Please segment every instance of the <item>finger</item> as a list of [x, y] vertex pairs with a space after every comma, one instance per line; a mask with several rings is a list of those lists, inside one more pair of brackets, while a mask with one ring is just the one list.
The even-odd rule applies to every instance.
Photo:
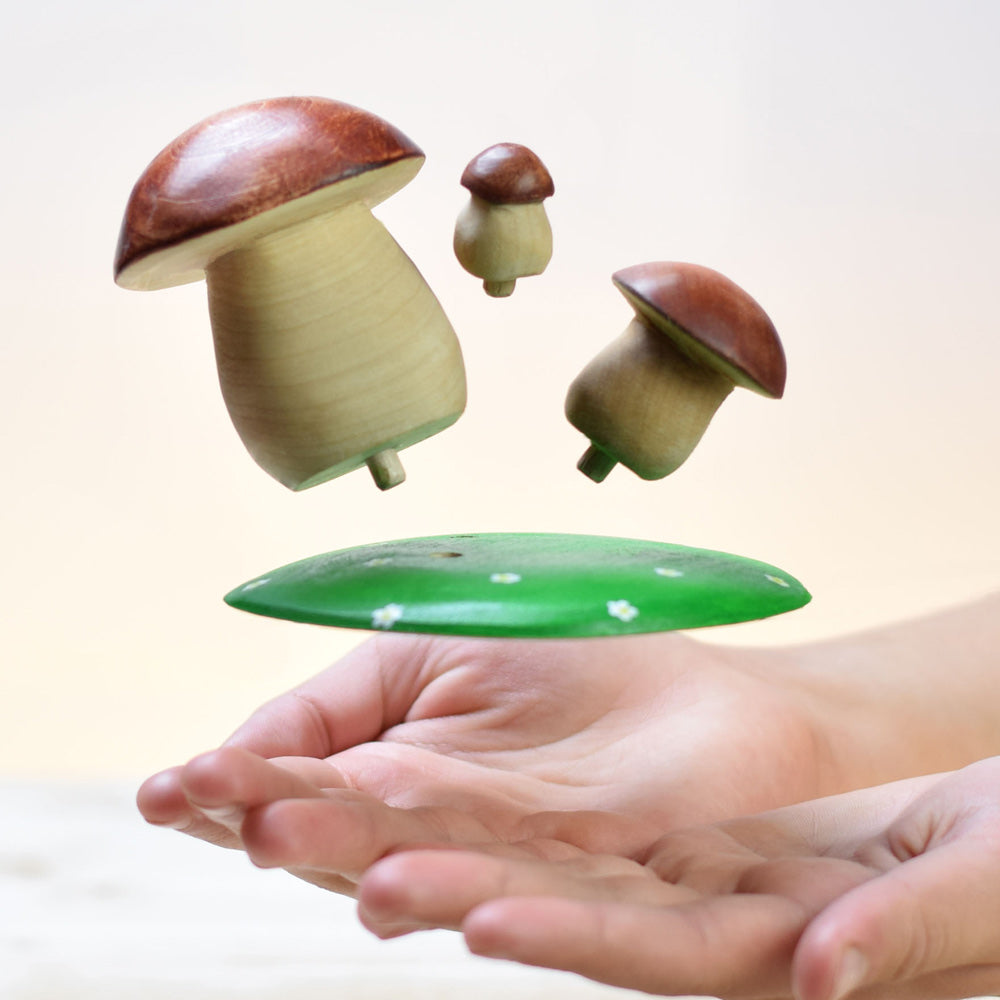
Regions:
[[180, 787], [191, 806], [208, 819], [237, 835], [247, 810], [278, 799], [312, 797], [323, 794], [320, 788], [300, 775], [245, 750], [231, 747], [213, 751], [195, 758], [181, 769], [178, 778]]
[[774, 896], [718, 896], [669, 908], [548, 898], [495, 900], [473, 910], [462, 925], [467, 944], [475, 954], [576, 973], [606, 984], [657, 994], [738, 997], [786, 995], [793, 946], [806, 920], [803, 909], [794, 902]]
[[136, 802], [140, 812], [149, 824], [171, 828], [218, 846], [236, 848], [240, 846], [239, 840], [232, 831], [210, 819], [191, 805], [181, 785], [180, 776], [182, 768], [176, 767], [151, 776], [141, 785], [137, 793]]
[[356, 898], [357, 892], [357, 880], [340, 874], [319, 869], [299, 868], [288, 868], [284, 869], [294, 876], [318, 887], [337, 894]]
[[820, 913], [806, 930], [795, 956], [793, 972], [796, 995], [803, 1000], [834, 1000], [870, 983], [902, 983], [952, 968], [1000, 963], [1000, 940], [996, 934], [1000, 921], [1000, 878], [990, 872], [1000, 866], [1000, 837], [991, 829], [934, 849], [853, 890]]
[[648, 855], [651, 849], [657, 845], [662, 836], [662, 827], [639, 818], [607, 811], [578, 809], [537, 812], [524, 818], [516, 830], [521, 839], [534, 841], [547, 840], [572, 845], [587, 854], [610, 855], [632, 858]]
[[660, 882], [650, 870], [621, 857], [583, 855], [573, 852], [558, 862], [542, 859], [551, 852], [543, 845], [538, 858], [533, 846], [502, 845], [498, 850], [490, 846], [478, 851], [409, 851], [380, 860], [362, 878], [359, 897], [359, 915], [367, 928], [384, 937], [427, 927], [458, 929], [466, 915], [475, 907], [492, 899], [508, 896], [555, 896], [595, 901], [627, 899], [631, 903], [677, 903], [695, 898], [695, 892]]
[[410, 845], [422, 846], [486, 840], [490, 837], [480, 823], [465, 814], [443, 809], [405, 809], [389, 806], [367, 793], [346, 790], [330, 792], [325, 798], [304, 798], [276, 801], [248, 811], [242, 827], [243, 843], [251, 860], [261, 868], [280, 867], [325, 872], [355, 880], [371, 865], [391, 851]]
[[402, 721], [422, 688], [434, 673], [434, 642], [430, 637], [407, 636], [379, 636], [360, 645], [319, 675], [262, 706], [230, 736], [225, 745], [245, 748], [264, 757], [297, 756], [324, 758], [342, 750], [374, 739], [389, 727]]

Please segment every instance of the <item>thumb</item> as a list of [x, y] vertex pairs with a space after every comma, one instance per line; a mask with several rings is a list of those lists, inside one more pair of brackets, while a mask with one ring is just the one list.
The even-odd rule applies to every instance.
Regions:
[[324, 758], [353, 746], [376, 739], [385, 729], [402, 721], [434, 671], [428, 668], [428, 660], [434, 660], [433, 643], [423, 636], [382, 636], [366, 641], [321, 673], [260, 707], [225, 742], [225, 746], [243, 748], [263, 757], [296, 756]]
[[1000, 963], [1000, 806], [994, 802], [989, 810], [964, 819], [947, 834], [948, 842], [910, 859], [842, 896], [813, 919], [797, 943], [792, 972], [793, 990], [798, 1000], [837, 1000], [863, 986], [881, 983], [902, 983], [922, 976], [970, 966]]

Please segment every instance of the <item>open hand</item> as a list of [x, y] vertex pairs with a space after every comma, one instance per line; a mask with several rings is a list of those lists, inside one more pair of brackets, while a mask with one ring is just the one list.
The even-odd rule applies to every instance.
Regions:
[[[849, 787], [828, 744], [816, 699], [790, 670], [778, 681], [769, 672], [772, 656], [708, 645], [677, 634], [574, 642], [467, 640], [378, 635], [322, 674], [259, 709], [221, 748], [148, 779], [138, 796], [145, 818], [224, 846], [244, 848], [258, 864], [283, 866], [328, 888], [350, 893], [366, 866], [405, 843], [506, 844], [536, 836], [536, 814], [600, 812], [587, 830], [563, 831], [566, 842], [627, 853], [661, 830], [763, 809]], [[835, 713], [825, 705], [825, 726]]]
[[[579, 973], [595, 980], [652, 993], [832, 1000], [861, 989], [859, 996], [913, 1000], [993, 994], [1000, 985], [1000, 760], [993, 758], [944, 777], [920, 778], [832, 797], [747, 818], [669, 833], [638, 848], [630, 857], [537, 840], [474, 851], [423, 850], [396, 854], [376, 864], [361, 881], [360, 912], [367, 926], [385, 938], [427, 927], [460, 928], [475, 953]], [[569, 815], [553, 821], [553, 831], [574, 826]]]

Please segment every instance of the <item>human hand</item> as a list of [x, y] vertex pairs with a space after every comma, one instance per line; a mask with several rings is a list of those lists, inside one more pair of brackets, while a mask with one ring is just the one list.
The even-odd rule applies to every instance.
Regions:
[[[460, 928], [474, 953], [573, 972], [608, 984], [667, 995], [692, 994], [730, 998], [795, 997], [799, 1000], [835, 1000], [850, 993], [872, 1000], [938, 1000], [996, 993], [1000, 975], [1000, 758], [992, 758], [946, 776], [915, 779], [798, 805], [752, 817], [666, 834], [627, 857], [534, 841], [470, 851], [425, 850], [395, 854], [372, 867], [362, 880], [359, 907], [363, 921], [383, 938], [429, 927]], [[564, 829], [573, 821], [566, 815], [557, 821]]]
[[[814, 695], [791, 669], [778, 676], [774, 655], [707, 645], [677, 634], [573, 642], [460, 640], [407, 636], [378, 636], [314, 679], [260, 709], [218, 750], [155, 776], [140, 789], [139, 805], [146, 818], [221, 845], [245, 848], [259, 864], [281, 864], [326, 887], [349, 892], [365, 866], [404, 842], [505, 843], [533, 836], [532, 816], [553, 811], [619, 813], [630, 818], [627, 825], [600, 818], [600, 838], [612, 837], [614, 849], [631, 849], [637, 836], [761, 809], [849, 787], [843, 764], [829, 749], [836, 712]], [[592, 831], [566, 831], [570, 842], [591, 843]]]

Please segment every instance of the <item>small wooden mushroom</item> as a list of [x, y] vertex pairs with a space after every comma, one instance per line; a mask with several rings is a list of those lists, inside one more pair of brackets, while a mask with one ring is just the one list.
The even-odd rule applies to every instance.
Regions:
[[458, 340], [442, 308], [416, 268], [370, 210], [410, 181], [423, 164], [424, 154], [410, 139], [378, 117], [348, 105], [326, 99], [289, 97], [255, 102], [212, 116], [181, 135], [155, 158], [137, 182], [126, 209], [115, 261], [116, 283], [130, 289], [159, 289], [205, 278], [222, 394], [235, 426], [252, 457], [270, 474], [292, 490], [302, 490], [367, 464], [379, 488], [394, 487], [406, 477], [396, 452], [443, 429], [460, 417], [466, 402], [465, 372]]
[[515, 143], [500, 143], [486, 149], [470, 161], [461, 178], [461, 184], [470, 191], [470, 200], [455, 221], [454, 251], [461, 265], [472, 274], [484, 279], [484, 290], [493, 297], [504, 297], [512, 294], [517, 278], [542, 273], [552, 256], [552, 232], [542, 201], [554, 193], [554, 184], [548, 171], [536, 154], [526, 147]]
[[569, 421], [592, 441], [577, 468], [600, 483], [619, 462], [645, 480], [661, 479], [676, 470], [693, 451], [722, 401], [737, 384], [774, 399], [782, 396], [787, 372], [784, 353], [775, 328], [759, 304], [732, 281], [713, 270], [693, 264], [658, 262], [633, 266], [615, 273], [612, 280], [635, 311], [635, 317], [622, 335], [593, 359], [570, 386], [565, 409]]

